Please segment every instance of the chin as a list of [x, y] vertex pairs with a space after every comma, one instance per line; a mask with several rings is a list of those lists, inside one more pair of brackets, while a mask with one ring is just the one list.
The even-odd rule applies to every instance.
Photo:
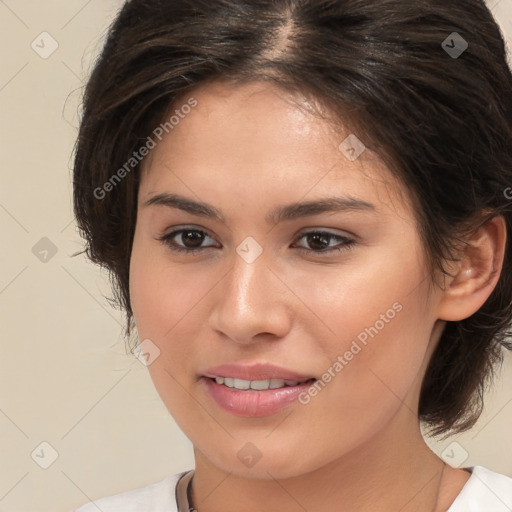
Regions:
[[[252, 445], [250, 441], [246, 443], [234, 441], [220, 453], [218, 450], [214, 453], [203, 452], [203, 456], [207, 457], [212, 464], [225, 472], [239, 478], [254, 479], [284, 479], [296, 477], [314, 471], [322, 466], [322, 462], [316, 467], [312, 457], [300, 450], [292, 447], [287, 451], [280, 451], [267, 442], [266, 447], [261, 450], [256, 449], [257, 442]], [[231, 449], [236, 446], [235, 450]]]

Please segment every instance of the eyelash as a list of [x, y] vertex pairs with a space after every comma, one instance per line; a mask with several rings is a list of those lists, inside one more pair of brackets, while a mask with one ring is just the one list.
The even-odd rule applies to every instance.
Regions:
[[[298, 240], [299, 240], [309, 235], [327, 235], [328, 237], [337, 239], [344, 243], [343, 245], [321, 250], [315, 250], [302, 247], [298, 247], [298, 249], [317, 255], [328, 254], [350, 250], [356, 242], [354, 239], [320, 230], [312, 230], [300, 234]], [[212, 238], [207, 231], [191, 228], [180, 228], [182, 229], [172, 231], [157, 238], [157, 240], [165, 244], [170, 249], [175, 252], [193, 254], [212, 248], [212, 247], [187, 248], [177, 245], [172, 239], [181, 233], [188, 232], [200, 233], [208, 237]]]

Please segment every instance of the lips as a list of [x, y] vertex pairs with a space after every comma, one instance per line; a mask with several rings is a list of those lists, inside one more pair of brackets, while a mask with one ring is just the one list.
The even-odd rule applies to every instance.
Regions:
[[207, 394], [217, 406], [226, 411], [237, 416], [253, 418], [263, 417], [275, 414], [283, 410], [296, 404], [301, 394], [307, 391], [312, 382], [310, 381], [292, 386], [286, 386], [278, 389], [256, 390], [252, 389], [246, 390], [240, 390], [228, 387], [221, 384], [217, 384], [212, 378], [203, 378], [202, 383]]
[[230, 364], [226, 364], [209, 368], [201, 374], [205, 377], [212, 378], [221, 377], [226, 378], [241, 379], [249, 381], [257, 381], [275, 379], [303, 382], [315, 378], [314, 376], [300, 373], [290, 370], [286, 368], [264, 363], [257, 363], [252, 365]]
[[309, 375], [300, 373], [281, 367], [268, 364], [259, 363], [251, 365], [227, 364], [213, 367], [203, 372], [201, 381], [208, 396], [225, 411], [238, 416], [256, 418], [272, 415], [296, 403], [300, 395], [305, 392], [316, 378]]

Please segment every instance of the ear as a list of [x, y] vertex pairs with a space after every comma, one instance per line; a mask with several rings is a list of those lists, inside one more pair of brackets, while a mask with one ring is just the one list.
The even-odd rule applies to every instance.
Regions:
[[468, 241], [468, 245], [462, 251], [461, 259], [448, 268], [452, 277], [447, 277], [440, 301], [438, 305], [438, 318], [447, 321], [457, 321], [467, 318], [477, 311], [483, 305], [494, 289], [499, 279], [503, 264], [507, 236], [506, 229], [506, 222], [502, 216], [495, 216], [478, 229]]

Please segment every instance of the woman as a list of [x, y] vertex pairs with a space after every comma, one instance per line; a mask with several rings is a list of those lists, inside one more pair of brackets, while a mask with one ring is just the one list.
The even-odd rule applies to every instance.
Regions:
[[420, 420], [435, 434], [453, 434], [472, 428], [482, 410], [481, 396], [511, 343], [507, 340], [512, 313], [512, 206], [507, 189], [512, 185], [512, 80], [500, 31], [483, 1], [327, 0], [131, 0], [119, 12], [87, 86], [74, 166], [74, 207], [89, 258], [110, 270], [117, 297], [127, 314], [127, 337], [137, 329], [138, 351], [170, 413], [194, 445], [195, 469], [147, 486], [86, 504], [78, 511], [152, 511], [245, 512], [309, 510], [451, 512], [512, 510], [512, 479], [481, 466], [465, 468], [447, 464], [427, 447], [420, 432]]

